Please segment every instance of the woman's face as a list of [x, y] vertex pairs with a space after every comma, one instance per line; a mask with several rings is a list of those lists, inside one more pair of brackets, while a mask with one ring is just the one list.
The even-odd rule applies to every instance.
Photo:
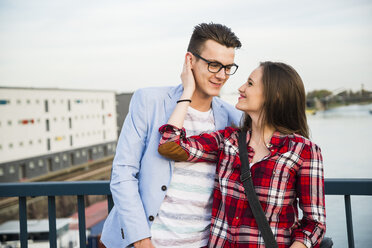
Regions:
[[262, 67], [259, 67], [253, 71], [250, 75], [246, 83], [245, 83], [238, 89], [240, 94], [238, 101], [235, 107], [240, 110], [250, 115], [255, 114], [260, 114], [264, 101], [263, 90], [263, 86], [262, 79], [263, 71]]

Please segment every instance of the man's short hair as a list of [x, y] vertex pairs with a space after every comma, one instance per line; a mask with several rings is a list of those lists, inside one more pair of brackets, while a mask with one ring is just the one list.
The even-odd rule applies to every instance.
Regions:
[[216, 41], [216, 42], [229, 48], [241, 48], [241, 43], [239, 39], [231, 29], [226, 26], [221, 24], [209, 23], [202, 23], [194, 27], [194, 30], [190, 40], [189, 45], [187, 50], [188, 52], [200, 54], [203, 48], [205, 41], [210, 40]]

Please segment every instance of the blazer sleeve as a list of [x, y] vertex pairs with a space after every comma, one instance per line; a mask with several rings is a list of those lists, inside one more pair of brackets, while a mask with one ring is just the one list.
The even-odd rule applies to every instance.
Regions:
[[[147, 98], [142, 90], [138, 90], [134, 94], [131, 100], [128, 114], [124, 122], [121, 133], [119, 137], [116, 153], [113, 164], [110, 187], [114, 203], [117, 209], [120, 220], [122, 230], [118, 231], [124, 233], [124, 237], [129, 244], [131, 244], [137, 241], [151, 236], [150, 228], [148, 224], [142, 201], [139, 193], [138, 182], [138, 175], [140, 168], [140, 163], [146, 144], [147, 132], [148, 126], [147, 121], [148, 121], [146, 109], [150, 109], [146, 102]], [[118, 239], [123, 239], [121, 235]]]

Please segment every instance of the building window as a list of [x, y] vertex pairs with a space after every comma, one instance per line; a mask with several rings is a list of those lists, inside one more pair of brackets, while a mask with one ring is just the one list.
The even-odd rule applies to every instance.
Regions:
[[49, 139], [48, 137], [47, 142], [47, 150], [50, 151], [51, 149], [50, 137]]
[[1, 144], [0, 145], [0, 150], [2, 150], [2, 148], [3, 148]]
[[72, 129], [72, 120], [70, 116], [69, 119], [69, 128]]
[[93, 154], [96, 154], [97, 152], [97, 148], [94, 147], [92, 150]]
[[57, 118], [55, 117], [53, 118], [54, 122], [57, 122]]
[[69, 99], [67, 103], [68, 111], [71, 111], [71, 102]]
[[29, 168], [32, 169], [36, 168], [35, 167], [35, 165], [33, 161], [32, 160], [29, 164]]
[[104, 108], [104, 100], [101, 100], [101, 105], [103, 111]]
[[9, 148], [13, 148], [13, 143], [9, 143]]
[[105, 124], [105, 117], [106, 116], [102, 115], [102, 124]]
[[40, 139], [38, 139], [38, 143], [41, 144], [42, 142], [42, 140]]
[[41, 103], [40, 102], [37, 98], [35, 102], [37, 103], [35, 104], [37, 104]]
[[41, 167], [45, 164], [44, 163], [43, 160], [39, 159], [38, 162], [38, 166]]
[[58, 156], [55, 156], [54, 161], [57, 163], [59, 163], [60, 160]]
[[103, 138], [105, 141], [106, 137], [106, 131], [104, 129], [103, 134]]
[[22, 147], [23, 147], [24, 142], [23, 144], [23, 142], [19, 142], [19, 146]]
[[50, 119], [46, 119], [46, 131], [50, 131], [49, 120]]
[[65, 154], [64, 153], [62, 157], [63, 161], [67, 161], [68, 159], [67, 155]]
[[49, 112], [49, 109], [48, 100], [46, 100], [44, 101], [45, 107], [45, 112]]
[[29, 140], [29, 145], [32, 145], [33, 143], [33, 141], [31, 140]]
[[3, 176], [4, 174], [4, 172], [3, 168], [0, 168], [0, 176]]
[[12, 125], [12, 121], [11, 120], [7, 120], [9, 121], [7, 122], [10, 127]]
[[21, 179], [26, 178], [26, 165], [24, 162], [22, 165], [21, 163], [18, 167], [19, 171], [19, 178]]
[[26, 102], [28, 104], [32, 103], [31, 102], [30, 99], [27, 99]]
[[86, 156], [86, 151], [84, 149], [82, 152], [82, 156]]
[[73, 146], [73, 137], [74, 136], [70, 135], [70, 146]]
[[76, 157], [79, 158], [80, 156], [80, 152], [76, 152]]
[[13, 165], [12, 164], [9, 168], [9, 174], [14, 174], [15, 173], [15, 169]]
[[21, 104], [21, 100], [20, 99], [16, 99], [18, 100], [16, 101], [19, 106]]

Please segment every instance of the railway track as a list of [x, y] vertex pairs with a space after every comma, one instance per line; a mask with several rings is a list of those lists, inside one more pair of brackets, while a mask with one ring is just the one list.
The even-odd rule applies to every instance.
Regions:
[[[110, 156], [97, 160], [57, 171], [49, 173], [48, 174], [26, 180], [23, 182], [35, 182], [58, 181], [76, 181], [99, 180], [105, 180], [109, 179], [111, 172], [111, 168], [112, 164], [113, 156]], [[4, 216], [15, 215], [11, 213], [18, 211], [18, 197], [11, 197], [9, 198], [4, 198], [0, 199], [0, 223], [4, 221]], [[27, 205], [36, 203], [40, 201], [45, 200], [44, 197], [31, 198], [33, 197], [27, 199]]]

